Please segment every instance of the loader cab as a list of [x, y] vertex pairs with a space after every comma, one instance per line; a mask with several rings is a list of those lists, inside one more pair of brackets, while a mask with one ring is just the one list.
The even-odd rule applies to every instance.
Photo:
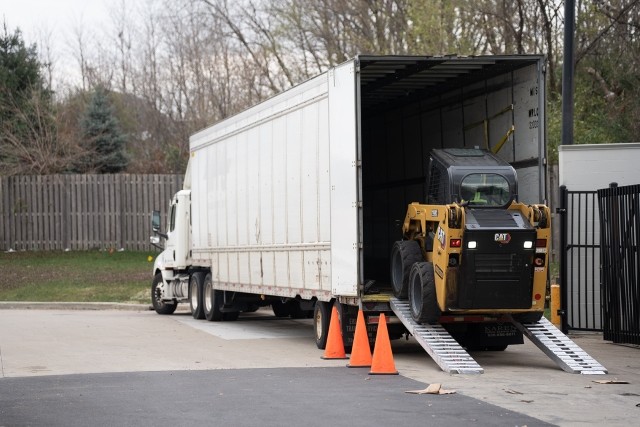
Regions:
[[455, 148], [432, 150], [428, 166], [427, 191], [426, 199], [428, 204], [443, 205], [453, 203], [459, 203], [475, 208], [507, 208], [513, 201], [517, 200], [517, 179], [515, 169], [505, 161], [497, 157], [488, 151], [479, 149]]

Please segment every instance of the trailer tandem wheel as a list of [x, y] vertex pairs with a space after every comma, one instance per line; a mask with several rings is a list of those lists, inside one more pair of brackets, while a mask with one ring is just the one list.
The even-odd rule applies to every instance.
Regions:
[[203, 285], [205, 276], [205, 272], [196, 272], [191, 275], [189, 282], [189, 287], [188, 296], [190, 304], [191, 313], [194, 319], [204, 319], [205, 317], [204, 307], [203, 300]]
[[203, 301], [203, 305], [205, 317], [208, 321], [219, 321], [223, 319], [223, 314], [221, 310], [222, 303], [221, 298], [223, 298], [222, 291], [213, 288], [211, 273], [207, 273], [204, 280]]

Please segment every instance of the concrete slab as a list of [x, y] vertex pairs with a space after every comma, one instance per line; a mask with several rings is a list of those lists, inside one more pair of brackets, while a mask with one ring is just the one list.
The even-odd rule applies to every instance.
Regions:
[[[84, 310], [0, 310], [0, 364], [3, 379], [74, 374], [240, 369], [305, 368], [343, 368], [347, 362], [321, 360], [322, 352], [315, 347], [311, 320], [275, 319], [269, 310], [260, 310], [233, 322], [213, 323], [193, 320], [187, 312], [164, 317], [148, 311]], [[483, 375], [451, 375], [443, 373], [415, 341], [392, 341], [396, 367], [402, 376], [425, 384], [438, 383], [463, 395], [557, 425], [635, 425], [640, 412], [640, 349], [604, 342], [599, 334], [573, 334], [574, 341], [609, 369], [610, 375], [588, 376], [565, 373], [531, 343], [509, 347], [505, 352], [483, 352], [472, 354], [485, 370]], [[593, 380], [625, 380], [630, 384], [596, 384]]]

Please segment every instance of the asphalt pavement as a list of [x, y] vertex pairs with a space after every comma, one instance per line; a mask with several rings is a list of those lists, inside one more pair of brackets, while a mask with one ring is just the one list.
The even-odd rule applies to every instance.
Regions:
[[[0, 311], [0, 426], [43, 425], [220, 425], [348, 425], [494, 425], [498, 426], [577, 425], [635, 425], [640, 414], [640, 349], [611, 344], [597, 334], [575, 334], [571, 337], [610, 371], [608, 375], [588, 376], [565, 373], [530, 343], [509, 347], [506, 351], [473, 353], [477, 361], [486, 369], [483, 375], [450, 375], [443, 372], [413, 340], [392, 342], [398, 376], [370, 376], [367, 369], [346, 369], [344, 360], [321, 360], [322, 352], [315, 347], [311, 320], [278, 319], [264, 309], [233, 322], [198, 322], [185, 312], [163, 317], [138, 306], [135, 310], [98, 309], [84, 306], [85, 310], [53, 310], [41, 305], [30, 309], [24, 306]], [[405, 391], [422, 389], [434, 382], [456, 392], [448, 395], [414, 395]]]

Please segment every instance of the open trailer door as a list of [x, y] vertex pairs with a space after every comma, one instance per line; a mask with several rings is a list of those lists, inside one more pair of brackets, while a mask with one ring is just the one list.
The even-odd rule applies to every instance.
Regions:
[[332, 294], [342, 296], [357, 296], [359, 254], [358, 215], [358, 183], [357, 140], [358, 136], [357, 103], [357, 85], [356, 60], [351, 60], [328, 71], [329, 103], [329, 127], [331, 160], [330, 164], [331, 184], [331, 272]]

